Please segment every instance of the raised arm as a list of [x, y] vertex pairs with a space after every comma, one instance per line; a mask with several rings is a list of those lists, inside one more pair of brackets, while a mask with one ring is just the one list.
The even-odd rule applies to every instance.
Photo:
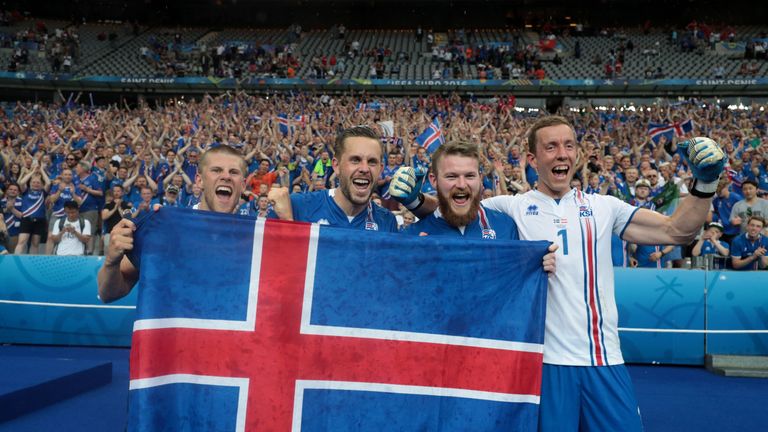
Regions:
[[103, 264], [98, 273], [97, 277], [99, 298], [106, 303], [112, 302], [128, 295], [138, 280], [138, 271], [124, 254], [133, 248], [133, 233], [136, 227], [129, 219], [122, 219], [112, 230], [108, 247]]
[[288, 188], [276, 185], [273, 185], [268, 192], [268, 199], [272, 204], [273, 208], [279, 219], [284, 220], [293, 221], [293, 217], [291, 201]]
[[670, 217], [645, 209], [639, 209], [624, 232], [624, 239], [632, 243], [645, 244], [685, 244], [690, 243], [706, 220], [719, 179], [724, 167], [725, 159], [724, 153], [715, 142], [708, 138], [695, 138], [678, 145], [691, 168], [695, 179], [690, 195], [683, 199], [677, 209]]
[[438, 206], [437, 198], [421, 193], [422, 186], [427, 173], [423, 170], [416, 170], [411, 167], [401, 167], [395, 173], [390, 184], [388, 189], [390, 196], [406, 207], [410, 211], [420, 218], [422, 218], [432, 213]]

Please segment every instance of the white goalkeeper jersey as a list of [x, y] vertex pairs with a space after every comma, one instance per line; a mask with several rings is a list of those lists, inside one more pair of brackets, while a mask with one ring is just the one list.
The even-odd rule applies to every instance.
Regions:
[[548, 364], [590, 366], [614, 365], [623, 363], [618, 334], [618, 321], [614, 290], [614, 277], [611, 253], [611, 234], [615, 233], [621, 236], [638, 209], [611, 196], [583, 193], [573, 189], [560, 200], [556, 200], [538, 191], [532, 191], [514, 196], [500, 196], [483, 200], [483, 206], [509, 214], [516, 222], [522, 240], [548, 240], [558, 244], [555, 275], [549, 278], [545, 331], [544, 362]]

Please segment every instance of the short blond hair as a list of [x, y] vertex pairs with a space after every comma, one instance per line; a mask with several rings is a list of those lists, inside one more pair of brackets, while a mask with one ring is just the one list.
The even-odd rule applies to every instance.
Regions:
[[246, 176], [248, 171], [246, 162], [242, 155], [238, 151], [231, 147], [226, 145], [218, 145], [220, 146], [213, 147], [205, 151], [202, 155], [199, 162], [199, 168], [201, 172], [204, 171], [208, 163], [209, 155], [214, 154], [222, 154], [234, 156], [238, 158], [240, 162], [241, 171], [243, 176]]

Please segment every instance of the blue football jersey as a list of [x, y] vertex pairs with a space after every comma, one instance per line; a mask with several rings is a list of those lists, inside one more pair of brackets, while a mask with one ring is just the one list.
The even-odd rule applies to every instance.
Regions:
[[388, 232], [398, 232], [396, 219], [392, 213], [377, 205], [370, 203], [367, 209], [350, 219], [336, 203], [333, 198], [337, 189], [331, 189], [307, 193], [295, 193], [290, 196], [294, 220], [299, 221], [310, 222], [346, 228]]
[[511, 217], [499, 211], [486, 209], [481, 206], [478, 216], [469, 225], [460, 228], [448, 224], [438, 209], [428, 216], [411, 225], [403, 233], [414, 235], [450, 235], [462, 237], [468, 239], [519, 240], [517, 225]]

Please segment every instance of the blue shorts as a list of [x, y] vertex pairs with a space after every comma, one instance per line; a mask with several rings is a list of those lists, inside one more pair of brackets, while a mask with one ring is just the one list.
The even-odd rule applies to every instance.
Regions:
[[539, 425], [538, 431], [574, 432], [579, 431], [614, 431], [631, 432], [644, 430], [630, 377], [625, 365], [595, 367], [587, 366], [567, 366], [544, 364], [540, 404]]

